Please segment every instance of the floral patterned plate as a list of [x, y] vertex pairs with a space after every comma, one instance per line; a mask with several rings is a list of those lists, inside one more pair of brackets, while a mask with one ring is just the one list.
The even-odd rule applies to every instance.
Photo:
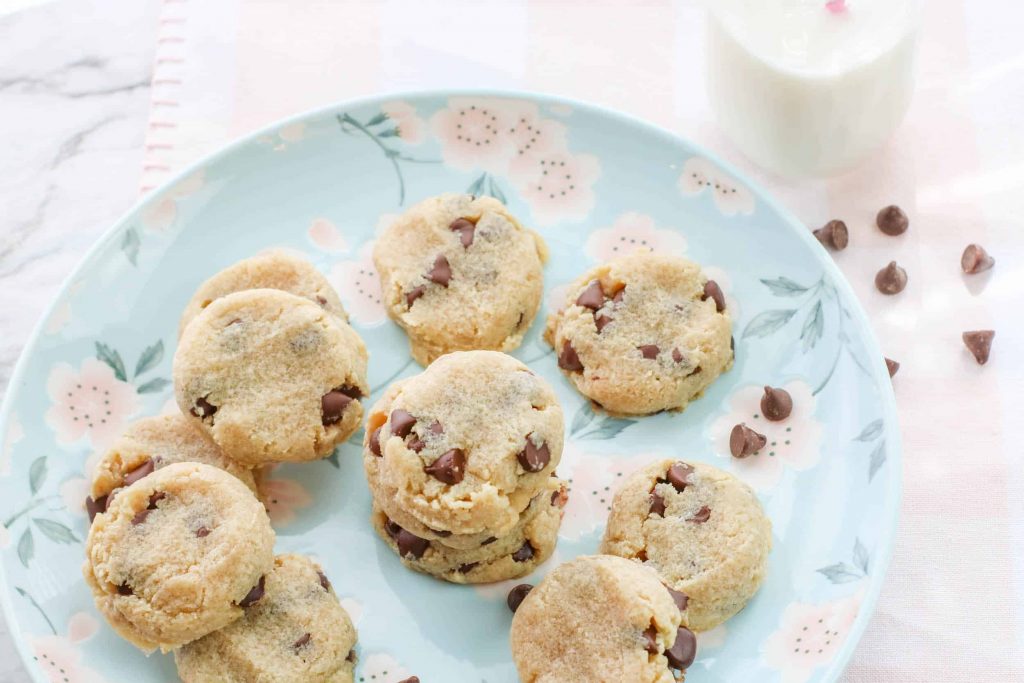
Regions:
[[[4, 614], [35, 681], [149, 683], [176, 679], [171, 657], [145, 657], [112, 633], [96, 612], [80, 572], [88, 523], [82, 506], [93, 455], [135, 417], [174, 410], [169, 379], [179, 313], [198, 283], [229, 263], [275, 245], [303, 253], [331, 278], [371, 352], [370, 377], [375, 397], [391, 381], [417, 372], [402, 333], [386, 319], [370, 251], [378, 227], [420, 198], [450, 190], [494, 195], [545, 236], [552, 253], [546, 269], [548, 311], [564, 285], [587, 266], [640, 246], [693, 257], [724, 287], [735, 322], [736, 365], [683, 413], [622, 420], [596, 413], [565, 383], [540, 335], [544, 310], [516, 355], [555, 385], [567, 417], [567, 443], [559, 473], [572, 484], [557, 554], [530, 581], [563, 560], [596, 550], [612, 494], [625, 474], [656, 457], [684, 457], [725, 467], [756, 488], [774, 525], [774, 545], [767, 582], [749, 606], [725, 625], [703, 635], [687, 681], [835, 681], [870, 617], [890, 554], [900, 494], [900, 452], [890, 380], [863, 312], [829, 257], [794, 218], [712, 153], [647, 124], [580, 103], [532, 95], [468, 92], [414, 94], [357, 101], [302, 115], [235, 143], [143, 200], [98, 243], [64, 287], [22, 355], [3, 405], [0, 444], [0, 561]], [[393, 683], [416, 673], [425, 682], [515, 682], [508, 644], [507, 584], [473, 587], [448, 585], [406, 570], [371, 530], [358, 435], [324, 462], [279, 468], [264, 486], [280, 549], [318, 556], [359, 628], [357, 681]], [[728, 456], [728, 430], [742, 420], [769, 435], [769, 449], [743, 461]], [[786, 421], [768, 424], [757, 412], [760, 387], [768, 383], [789, 389], [797, 407]]]

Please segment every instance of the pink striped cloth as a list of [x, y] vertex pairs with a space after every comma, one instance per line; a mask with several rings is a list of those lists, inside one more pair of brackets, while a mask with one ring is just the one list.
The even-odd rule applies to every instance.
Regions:
[[[761, 173], [736, 152], [716, 127], [704, 93], [702, 12], [696, 0], [523, 0], [517, 1], [365, 0], [302, 2], [283, 0], [164, 0], [142, 190], [151, 190], [179, 168], [244, 133], [307, 108], [383, 91], [445, 87], [523, 88], [593, 101], [649, 120], [701, 142], [747, 170], [812, 227], [842, 217], [851, 228], [851, 247], [835, 256], [870, 314], [887, 355], [903, 363], [895, 384], [905, 442], [903, 508], [895, 555], [876, 614], [846, 674], [845, 681], [1024, 681], [1024, 454], [1017, 432], [1024, 400], [1024, 237], [1024, 56], [1015, 27], [1024, 26], [1024, 4], [937, 0], [927, 3], [916, 94], [907, 120], [888, 145], [853, 172], [827, 181], [787, 182]], [[966, 280], [959, 271], [960, 252], [968, 242], [982, 242], [998, 261], [990, 276]], [[909, 287], [900, 297], [884, 298], [873, 287], [874, 272], [895, 258], [911, 273]], [[900, 239], [885, 237], [873, 227], [874, 212], [890, 202], [903, 206], [911, 217], [911, 230]], [[996, 328], [992, 360], [979, 368], [960, 343], [961, 330]]]

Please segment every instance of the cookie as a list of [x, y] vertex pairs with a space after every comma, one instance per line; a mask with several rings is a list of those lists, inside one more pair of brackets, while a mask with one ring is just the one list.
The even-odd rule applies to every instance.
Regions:
[[427, 199], [409, 209], [385, 230], [375, 242], [373, 259], [381, 280], [383, 300], [390, 317], [407, 332], [413, 357], [424, 366], [450, 351], [480, 349], [510, 351], [518, 348], [540, 305], [543, 289], [542, 267], [547, 255], [545, 244], [537, 234], [523, 227], [495, 198], [448, 194]]
[[247, 609], [242, 617], [228, 626], [186, 645], [174, 653], [179, 675], [184, 683], [250, 683], [256, 681], [280, 683], [353, 683], [354, 677], [356, 632], [348, 615], [339, 602], [330, 582], [319, 566], [304, 556], [288, 554], [275, 557], [273, 569], [266, 577], [263, 597]]
[[733, 363], [731, 322], [722, 291], [714, 282], [705, 278], [697, 264], [681, 258], [640, 250], [589, 270], [568, 287], [564, 309], [549, 316], [545, 337], [557, 354], [558, 365], [581, 393], [612, 414], [641, 415], [667, 410], [682, 410]]
[[375, 497], [388, 500], [423, 525], [435, 531], [501, 537], [510, 532], [533, 497], [544, 490], [561, 457], [564, 427], [561, 408], [548, 384], [513, 357], [494, 351], [457, 352], [441, 357], [420, 374], [393, 386], [375, 405], [367, 419], [364, 458], [368, 479], [378, 482]]
[[177, 462], [199, 462], [223, 469], [236, 477], [256, 494], [257, 490], [253, 472], [225, 456], [217, 445], [191, 420], [181, 415], [176, 414], [143, 418], [131, 423], [103, 455], [94, 470], [89, 497], [85, 503], [91, 518], [104, 511], [110, 494], [122, 487], [131, 484], [156, 470]]
[[542, 683], [675, 683], [693, 660], [695, 641], [674, 598], [651, 569], [618, 557], [598, 555], [579, 557], [556, 568], [526, 595], [516, 610], [511, 624], [511, 650], [521, 680]]
[[358, 334], [345, 322], [306, 299], [278, 290], [256, 289], [229, 294], [214, 301], [185, 329], [174, 358], [175, 394], [179, 407], [207, 432], [230, 458], [252, 467], [270, 462], [307, 461], [325, 457], [360, 426], [363, 410], [360, 399], [370, 392], [366, 379], [367, 351]]
[[745, 484], [730, 474], [709, 465], [662, 460], [641, 469], [626, 479], [615, 495], [600, 551], [628, 558], [656, 570], [666, 584], [688, 596], [688, 614], [690, 627], [697, 631], [710, 630], [740, 611], [756, 592], [764, 579], [771, 542], [771, 525], [753, 491]]
[[175, 463], [162, 468], [120, 490], [108, 503], [106, 512], [97, 515], [88, 534], [83, 572], [93, 593], [97, 608], [120, 635], [147, 652], [159, 647], [166, 652], [224, 627], [242, 616], [245, 605], [258, 600], [264, 575], [272, 569], [274, 536], [265, 510], [245, 485], [223, 470], [201, 463]]
[[405, 566], [450, 582], [467, 584], [495, 582], [525, 576], [550, 557], [555, 547], [564, 507], [564, 483], [550, 476], [548, 485], [535, 497], [511, 532], [500, 538], [492, 537], [485, 538], [475, 547], [467, 549], [451, 548], [443, 543], [444, 539], [432, 541], [418, 536], [401, 526], [384, 512], [380, 504], [384, 501], [375, 501], [371, 518], [374, 527], [383, 540], [398, 554]]
[[194, 318], [215, 300], [232, 293], [252, 289], [264, 288], [281, 290], [307, 299], [317, 304], [327, 311], [345, 320], [347, 316], [338, 295], [328, 281], [314, 266], [304, 259], [285, 250], [273, 249], [235, 263], [216, 274], [201, 284], [183, 311], [179, 324], [179, 337]]

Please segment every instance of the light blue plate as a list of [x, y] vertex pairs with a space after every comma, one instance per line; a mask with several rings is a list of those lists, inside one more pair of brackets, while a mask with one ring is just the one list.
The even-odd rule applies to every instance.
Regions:
[[[197, 285], [222, 267], [273, 245], [298, 250], [330, 276], [371, 353], [369, 374], [375, 398], [391, 380], [415, 373], [402, 332], [385, 318], [369, 253], [377, 227], [411, 204], [436, 193], [456, 191], [495, 195], [546, 238], [552, 254], [546, 270], [548, 302], [516, 355], [554, 384], [567, 416], [567, 441], [560, 474], [573, 483], [556, 557], [528, 580], [533, 581], [557, 562], [596, 550], [612, 493], [623, 475], [655, 457], [682, 457], [726, 467], [756, 488], [774, 525], [768, 581], [748, 607], [725, 625], [700, 636], [700, 652], [687, 681], [832, 681], [837, 678], [871, 615], [889, 559], [900, 496], [900, 447], [890, 379], [863, 312], [829, 256], [797, 221], [739, 173], [705, 150], [647, 124], [581, 103], [534, 95], [469, 92], [408, 94], [353, 102], [306, 114], [244, 139], [186, 172], [138, 205], [102, 239], [66, 284], [21, 356], [3, 407], [0, 446], [0, 559], [4, 612], [28, 667], [37, 681], [149, 683], [176, 679], [171, 657], [141, 655], [103, 624], [79, 572], [88, 523], [82, 505], [89, 454], [105, 444], [132, 418], [174, 409], [169, 379], [179, 313]], [[357, 680], [392, 683], [415, 673], [426, 683], [516, 681], [508, 644], [509, 613], [503, 601], [509, 584], [460, 588], [408, 571], [373, 533], [357, 435], [328, 461], [279, 468], [267, 487], [280, 550], [317, 555], [359, 627]], [[553, 355], [540, 339], [541, 322], [563, 284], [591, 265], [636, 246], [689, 255], [724, 287], [735, 322], [737, 365], [683, 413], [628, 420], [596, 415], [558, 373]], [[728, 457], [728, 431], [743, 420], [770, 438], [768, 451], [743, 461]], [[764, 383], [788, 388], [796, 409], [784, 423], [766, 423], [756, 407]]]

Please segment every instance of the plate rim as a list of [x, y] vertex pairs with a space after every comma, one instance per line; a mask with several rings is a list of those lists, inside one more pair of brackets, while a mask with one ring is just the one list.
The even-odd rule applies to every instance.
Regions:
[[[24, 382], [29, 353], [37, 344], [47, 321], [76, 278], [87, 268], [97, 263], [100, 252], [116, 239], [123, 227], [169, 189], [198, 171], [236, 153], [261, 138], [286, 126], [323, 117], [340, 110], [396, 100], [433, 98], [472, 97], [528, 100], [540, 104], [564, 105], [600, 116], [624, 126], [638, 129], [688, 147], [744, 184], [758, 200], [779, 216], [790, 230], [816, 253], [823, 269], [847, 301], [862, 332], [865, 349], [875, 357], [871, 377], [879, 388], [883, 425], [890, 462], [886, 500], [888, 507], [888, 523], [879, 538], [878, 571], [873, 575], [862, 599], [857, 616], [842, 649], [823, 672], [823, 681], [834, 683], [846, 668], [874, 613], [892, 559], [903, 494], [903, 447], [894, 392], [879, 341], [863, 306], [843, 272], [802, 222], [768, 191], [746, 173], [705, 146], [653, 122], [595, 103], [536, 90], [489, 88], [429, 88], [393, 90], [339, 100], [278, 119], [251, 132], [234, 138], [191, 163], [139, 198], [104, 231], [62, 281], [53, 298], [45, 307], [18, 355], [0, 406], [0, 449], [6, 444], [15, 393]], [[16, 619], [4, 565], [0, 561], [0, 606], [8, 631], [25, 670], [35, 683], [48, 683], [40, 668], [32, 665], [35, 656], [30, 652], [20, 623]]]

